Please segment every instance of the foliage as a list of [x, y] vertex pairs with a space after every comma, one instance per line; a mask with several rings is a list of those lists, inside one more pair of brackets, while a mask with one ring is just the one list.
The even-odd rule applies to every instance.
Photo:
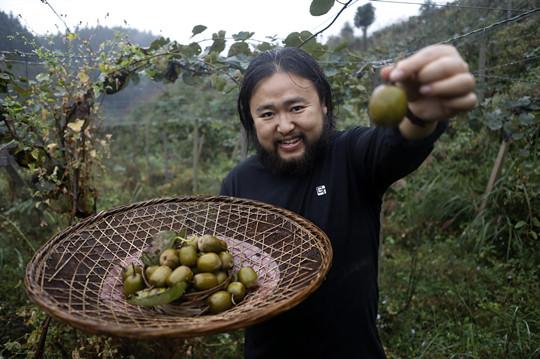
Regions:
[[[403, 23], [395, 24], [371, 35], [369, 51], [360, 51], [360, 41], [347, 29], [323, 45], [308, 31], [297, 31], [282, 39], [257, 42], [249, 30], [228, 36], [223, 30], [210, 35], [210, 43], [196, 40], [208, 30], [203, 24], [193, 27], [191, 43], [184, 44], [147, 34], [104, 35], [109, 29], [84, 29], [46, 39], [28, 37], [20, 49], [31, 51], [39, 63], [28, 70], [4, 56], [0, 75], [1, 105], [0, 145], [8, 144], [24, 187], [0, 168], [0, 261], [2, 272], [0, 317], [6, 324], [1, 331], [0, 357], [32, 357], [46, 316], [26, 299], [22, 282], [25, 268], [35, 249], [54, 233], [94, 211], [156, 197], [196, 193], [216, 194], [223, 176], [246, 155], [247, 148], [236, 117], [235, 101], [238, 84], [251, 56], [276, 46], [301, 46], [319, 59], [334, 89], [338, 129], [370, 124], [365, 110], [369, 94], [378, 81], [378, 68], [426, 45], [448, 40], [508, 17], [506, 11], [431, 6], [427, 1], [423, 13]], [[540, 95], [540, 29], [534, 16], [486, 30], [487, 55], [483, 78], [477, 78], [485, 98], [474, 111], [453, 121], [430, 157], [419, 170], [394, 186], [385, 197], [380, 283], [380, 333], [389, 357], [536, 357], [540, 351], [540, 290], [538, 285], [540, 217], [539, 117]], [[236, 358], [241, 356], [243, 331], [192, 339], [150, 342], [93, 336], [52, 320], [46, 344], [49, 357], [93, 357], [114, 358], [147, 357]], [[480, 75], [479, 35], [473, 33], [454, 42], [476, 75]], [[508, 141], [509, 149], [493, 193], [483, 193], [502, 140]], [[312, 0], [313, 15], [328, 13], [336, 1]], [[454, 5], [502, 8], [497, 1], [461, 1]], [[530, 8], [530, 1], [512, 1], [514, 8]], [[481, 200], [487, 195], [487, 210], [479, 212]], [[22, 34], [25, 28], [14, 26]]]
[[354, 19], [354, 25], [359, 28], [367, 28], [374, 22], [375, 18], [375, 9], [371, 3], [368, 3], [359, 7], [358, 6]]

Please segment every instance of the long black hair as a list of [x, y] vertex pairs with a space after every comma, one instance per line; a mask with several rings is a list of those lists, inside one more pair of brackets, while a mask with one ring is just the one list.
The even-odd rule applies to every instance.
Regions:
[[256, 56], [250, 63], [244, 75], [238, 98], [237, 106], [241, 122], [250, 141], [256, 141], [256, 136], [252, 117], [249, 104], [254, 90], [258, 83], [262, 80], [269, 77], [277, 72], [288, 72], [309, 80], [313, 83], [316, 89], [320, 100], [327, 107], [326, 121], [329, 128], [334, 129], [332, 92], [328, 81], [324, 73], [315, 59], [305, 51], [298, 48], [290, 48], [279, 48], [264, 52]]

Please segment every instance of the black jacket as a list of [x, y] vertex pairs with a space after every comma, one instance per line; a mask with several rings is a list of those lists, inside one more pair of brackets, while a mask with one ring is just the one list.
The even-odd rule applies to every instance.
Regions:
[[257, 156], [250, 157], [231, 171], [223, 182], [220, 194], [256, 200], [291, 210], [310, 220], [324, 231], [331, 240], [334, 254], [332, 266], [326, 279], [318, 290], [298, 306], [265, 322], [246, 329], [245, 358], [381, 358], [385, 357], [376, 326], [378, 295], [378, 247], [380, 223], [379, 218], [383, 193], [395, 181], [416, 169], [432, 150], [434, 142], [446, 128], [446, 124], [440, 124], [435, 132], [427, 138], [416, 141], [409, 141], [403, 138], [397, 129], [368, 128], [360, 127], [344, 132], [336, 132], [331, 137], [330, 145], [311, 173], [302, 177], [276, 175], [263, 166]]

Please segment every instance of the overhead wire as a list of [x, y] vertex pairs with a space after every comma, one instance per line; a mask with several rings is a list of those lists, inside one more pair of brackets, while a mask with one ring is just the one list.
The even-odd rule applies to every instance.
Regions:
[[[314, 27], [316, 29], [328, 25], [326, 24], [334, 20], [335, 16], [336, 15], [332, 15], [328, 17], [323, 21]], [[348, 11], [348, 10], [353, 8], [353, 4], [354, 5], [360, 0], [354, 0], [352, 3], [348, 4], [348, 2], [343, 2], [343, 3], [336, 0], [339, 4], [346, 7], [343, 12]], [[314, 33], [319, 32], [319, 30], [313, 30], [310, 32]]]
[[[540, 8], [534, 8], [515, 16], [492, 23], [487, 26], [476, 29], [463, 34], [457, 35], [446, 40], [439, 42], [439, 44], [451, 43], [468, 37], [481, 32], [485, 32], [493, 28], [507, 23], [511, 23], [523, 19], [540, 11]], [[392, 63], [396, 60], [395, 56], [390, 58], [381, 59], [364, 62], [361, 68], [355, 72], [355, 76], [359, 76], [364, 69], [368, 66], [379, 67]], [[38, 54], [19, 51], [0, 51], [0, 54], [14, 55], [23, 57], [38, 57]], [[29, 62], [28, 59], [23, 60], [11, 59], [4, 59], [5, 62], [22, 63], [34, 65], [43, 65], [45, 62]], [[493, 67], [486, 68], [486, 70], [518, 63], [532, 59], [539, 58], [540, 56], [534, 56], [526, 59], [514, 61], [507, 64], [497, 65]], [[55, 56], [68, 56], [71, 58], [87, 58], [90, 56], [71, 55], [55, 54]], [[402, 56], [407, 56], [417, 51], [418, 50], [408, 50], [404, 51], [401, 51]], [[57, 13], [47, 0], [39, 0], [46, 4], [59, 16]], [[342, 11], [346, 8], [349, 8], [359, 0], [355, 0], [350, 4], [346, 3]], [[385, 0], [376, 0], [383, 2], [392, 2], [405, 4], [410, 2], [393, 1]], [[347, 63], [348, 62], [322, 62], [329, 64]], [[352, 61], [348, 63], [354, 63]]]
[[[498, 80], [511, 81], [515, 83], [531, 84], [536, 85], [540, 85], [540, 81], [531, 81], [517, 78], [513, 77], [502, 76], [490, 75], [483, 75], [483, 77], [488, 78], [490, 78]], [[475, 71], [471, 73], [474, 75], [478, 75], [480, 71]]]
[[[454, 4], [441, 4], [432, 2], [431, 5], [438, 7], [448, 7], [457, 8], [472, 9], [491, 10], [502, 11], [521, 12], [525, 12], [528, 10], [512, 9], [481, 6], [458, 5]], [[389, 0], [368, 0], [371, 2], [392, 3], [396, 4], [413, 5], [426, 5], [426, 3], [414, 2], [405, 1]]]
[[[534, 8], [524, 13], [492, 23], [487, 26], [475, 29], [466, 33], [454, 36], [443, 41], [438, 42], [437, 44], [446, 44], [454, 42], [482, 32], [482, 33], [504, 24], [514, 22], [525, 18], [533, 15], [540, 12], [540, 8]], [[367, 67], [365, 66], [381, 67], [389, 64], [395, 62], [396, 58], [395, 56], [387, 58], [383, 59], [375, 60], [365, 62], [359, 70], [355, 74], [355, 76], [360, 76], [362, 71]], [[405, 57], [408, 56], [418, 51], [418, 49], [414, 49], [399, 52]]]

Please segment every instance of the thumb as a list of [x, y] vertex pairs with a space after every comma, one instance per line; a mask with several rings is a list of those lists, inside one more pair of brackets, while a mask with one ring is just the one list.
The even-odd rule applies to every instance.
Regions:
[[383, 81], [387, 82], [389, 81], [389, 77], [391, 72], [394, 67], [394, 65], [390, 65], [382, 68], [381, 67], [380, 74], [380, 75]]

